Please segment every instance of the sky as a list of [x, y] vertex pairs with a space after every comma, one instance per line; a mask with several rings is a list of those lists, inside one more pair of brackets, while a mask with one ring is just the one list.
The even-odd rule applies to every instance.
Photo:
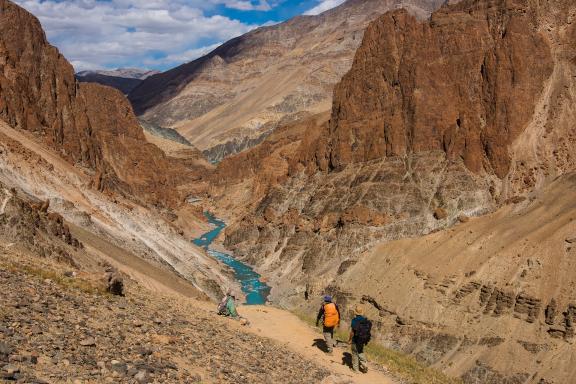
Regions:
[[224, 42], [260, 26], [274, 24], [301, 14], [317, 14], [341, 4], [343, 0], [60, 0], [13, 0], [39, 18], [50, 42], [57, 47], [74, 66], [77, 71], [95, 69], [136, 68], [166, 70], [204, 55]]

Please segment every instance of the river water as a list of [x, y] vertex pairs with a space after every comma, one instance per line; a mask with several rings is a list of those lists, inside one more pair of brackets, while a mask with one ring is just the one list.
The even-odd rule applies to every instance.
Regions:
[[260, 305], [265, 304], [271, 289], [266, 283], [260, 281], [261, 276], [253, 270], [253, 268], [234, 258], [232, 255], [214, 250], [210, 246], [220, 233], [226, 226], [225, 222], [206, 212], [205, 215], [209, 222], [216, 227], [193, 241], [196, 245], [203, 247], [209, 255], [219, 260], [233, 269], [235, 278], [241, 285], [242, 291], [246, 297], [246, 304], [253, 305]]

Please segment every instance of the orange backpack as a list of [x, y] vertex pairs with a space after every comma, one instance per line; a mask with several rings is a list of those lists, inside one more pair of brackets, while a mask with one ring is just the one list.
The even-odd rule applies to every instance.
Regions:
[[338, 325], [339, 323], [339, 316], [338, 312], [334, 303], [328, 303], [324, 305], [324, 326], [329, 327], [334, 327]]

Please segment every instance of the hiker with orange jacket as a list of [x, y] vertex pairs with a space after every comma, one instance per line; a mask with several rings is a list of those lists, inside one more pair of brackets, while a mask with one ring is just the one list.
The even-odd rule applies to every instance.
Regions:
[[323, 320], [323, 334], [326, 344], [328, 354], [332, 354], [334, 348], [336, 344], [336, 340], [334, 338], [334, 328], [338, 327], [340, 323], [340, 314], [338, 306], [332, 302], [332, 298], [329, 294], [323, 297], [323, 303], [318, 313], [316, 321], [316, 325], [317, 327], [321, 319]]

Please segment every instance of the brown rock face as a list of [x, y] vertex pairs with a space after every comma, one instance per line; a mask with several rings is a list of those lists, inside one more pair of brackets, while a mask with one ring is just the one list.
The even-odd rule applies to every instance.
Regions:
[[371, 24], [356, 55], [352, 69], [336, 87], [328, 139], [322, 142], [319, 149], [321, 168], [342, 168], [351, 163], [432, 150], [443, 150], [450, 159], [462, 159], [468, 168], [474, 172], [485, 170], [503, 178], [510, 168], [509, 146], [526, 127], [532, 116], [538, 98], [553, 69], [551, 49], [543, 33], [539, 32], [535, 8], [530, 7], [528, 0], [465, 1], [435, 12], [429, 21], [421, 22], [403, 10], [388, 13]]
[[[129, 104], [120, 91], [94, 84], [80, 84], [75, 80], [73, 68], [59, 52], [48, 43], [37, 19], [21, 8], [6, 0], [0, 0], [0, 117], [13, 127], [31, 132], [39, 139], [60, 152], [63, 157], [73, 163], [95, 171], [94, 186], [101, 190], [118, 191], [150, 203], [172, 203], [178, 200], [175, 190], [176, 183], [172, 168], [178, 168], [156, 147], [147, 143]], [[180, 169], [179, 175], [187, 174]]]

